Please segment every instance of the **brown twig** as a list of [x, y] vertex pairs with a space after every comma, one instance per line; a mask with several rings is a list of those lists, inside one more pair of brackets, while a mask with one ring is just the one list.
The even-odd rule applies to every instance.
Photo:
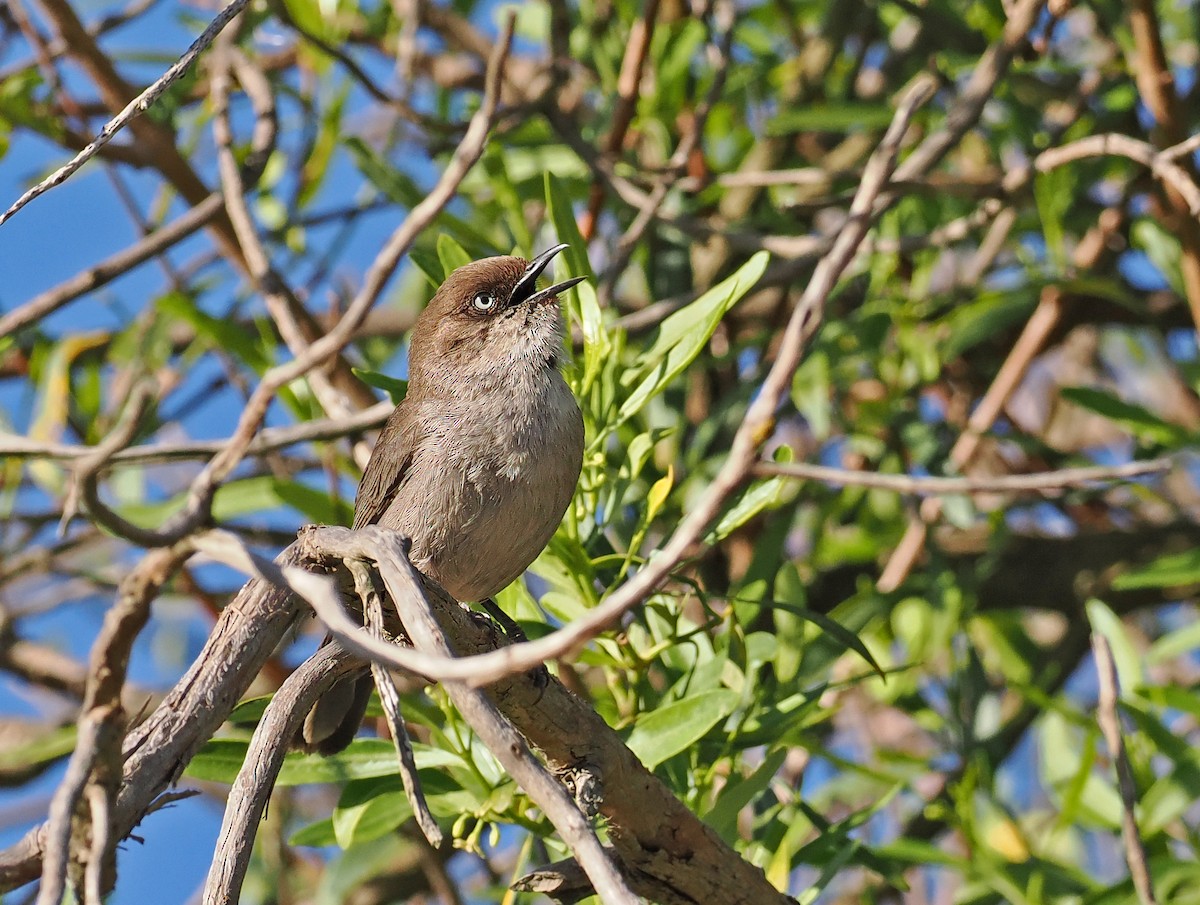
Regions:
[[975, 66], [940, 127], [926, 138], [896, 170], [895, 177], [899, 182], [918, 178], [932, 169], [978, 120], [986, 103], [992, 98], [996, 85], [1018, 52], [1027, 44], [1028, 36], [1046, 4], [1046, 0], [1017, 0], [1007, 10], [1007, 20], [1001, 39], [990, 46]]
[[[382, 664], [371, 660], [371, 671], [389, 727], [397, 754], [400, 776], [407, 796], [413, 809], [416, 822], [426, 840], [435, 849], [442, 844], [443, 836], [440, 828], [430, 812], [419, 778], [412, 745], [400, 711], [399, 693], [389, 671]], [[354, 579], [355, 589], [363, 606], [366, 628], [377, 638], [384, 640], [384, 615], [381, 601], [366, 565], [359, 560], [347, 560], [347, 566]]]
[[[1130, 26], [1133, 38], [1134, 56], [1129, 62], [1140, 96], [1149, 109], [1157, 125], [1154, 136], [1158, 145], [1178, 145], [1185, 140], [1185, 120], [1176, 88], [1174, 76], [1166, 57], [1155, 7], [1151, 0], [1134, 0], [1129, 5]], [[1174, 182], [1167, 181], [1166, 195], [1174, 226], [1180, 238], [1180, 271], [1185, 295], [1196, 329], [1200, 332], [1200, 225], [1197, 221], [1200, 212], [1193, 200], [1182, 194]]]
[[[612, 158], [619, 153], [624, 143], [626, 134], [636, 110], [642, 76], [658, 13], [659, 0], [646, 0], [641, 17], [635, 21], [631, 28], [617, 82], [617, 99], [603, 153]], [[604, 188], [598, 179], [591, 186], [587, 210], [579, 223], [580, 233], [586, 241], [592, 238], [604, 202]]]
[[82, 498], [93, 520], [118, 535], [130, 539], [156, 537], [155, 532], [134, 525], [116, 513], [100, 500], [98, 486], [99, 475], [116, 451], [127, 446], [135, 434], [139, 423], [151, 401], [153, 390], [148, 381], [136, 384], [126, 405], [109, 435], [87, 456], [81, 459], [74, 468], [73, 480], [64, 503], [60, 526], [60, 535], [75, 514], [78, 499]]
[[325, 645], [292, 674], [275, 694], [255, 729], [242, 766], [231, 788], [214, 855], [203, 893], [202, 905], [229, 905], [240, 901], [242, 883], [252, 855], [257, 826], [269, 800], [291, 738], [295, 735], [312, 705], [336, 680], [361, 667], [361, 661], [335, 643]]
[[1103, 734], [1117, 775], [1119, 794], [1123, 804], [1122, 831], [1126, 858], [1132, 881], [1142, 905], [1156, 905], [1156, 899], [1148, 866], [1146, 852], [1136, 820], [1137, 791], [1127, 753], [1118, 713], [1118, 679], [1110, 645], [1105, 636], [1093, 629], [1092, 644], [1098, 679], [1098, 700], [1096, 718]]
[[[319, 419], [288, 427], [263, 429], [247, 449], [246, 455], [261, 455], [301, 443], [332, 440], [380, 426], [395, 407], [391, 402], [382, 402], [344, 419]], [[227, 440], [189, 441], [123, 447], [107, 458], [111, 463], [142, 464], [193, 458], [208, 458], [218, 453], [226, 446]], [[0, 432], [0, 456], [19, 458], [33, 458], [62, 461], [77, 461], [86, 459], [95, 453], [96, 447], [32, 440], [26, 437]]]
[[42, 293], [0, 318], [0, 339], [37, 321], [68, 303], [103, 286], [132, 269], [158, 255], [205, 227], [222, 208], [222, 198], [215, 192], [170, 223], [150, 233], [134, 244], [79, 273], [55, 287]]
[[1119, 133], [1088, 136], [1055, 148], [1047, 149], [1036, 156], [1034, 165], [1039, 172], [1045, 172], [1077, 160], [1101, 157], [1123, 157], [1146, 166], [1154, 176], [1161, 180], [1177, 194], [1184, 209], [1193, 218], [1200, 217], [1200, 187], [1186, 170], [1175, 162], [1174, 148], [1164, 152], [1149, 144]]
[[1036, 474], [989, 477], [924, 477], [866, 472], [802, 463], [784, 463], [760, 462], [753, 467], [752, 473], [758, 476], [777, 476], [825, 482], [836, 485], [888, 490], [907, 495], [924, 496], [960, 494], [1011, 493], [1040, 493], [1165, 473], [1172, 467], [1173, 461], [1167, 457], [1153, 460], [1127, 463], [1121, 465], [1068, 468]]
[[[107, 614], [93, 647], [89, 663], [88, 682], [79, 722], [78, 743], [68, 765], [66, 776], [56, 791], [51, 806], [38, 904], [57, 905], [61, 901], [70, 861], [74, 817], [88, 783], [93, 782], [112, 791], [120, 778], [119, 755], [127, 718], [120, 701], [133, 642], [148, 618], [151, 600], [191, 552], [191, 545], [184, 543], [168, 549], [157, 550], [146, 556], [122, 583], [117, 600]], [[100, 869], [106, 877], [111, 877], [114, 839], [109, 834]]]
[[107, 122], [96, 137], [66, 164], [28, 190], [0, 216], [0, 226], [27, 204], [47, 191], [63, 183], [90, 159], [126, 125], [150, 108], [171, 85], [184, 75], [198, 57], [208, 46], [216, 36], [246, 5], [249, 0], [232, 0], [212, 21], [181, 57], [159, 78], [127, 104], [117, 115]]
[[86, 794], [88, 807], [91, 815], [91, 847], [84, 874], [84, 905], [103, 905], [103, 870], [107, 851], [111, 851], [111, 827], [110, 798], [107, 789], [99, 785], [90, 785]]
[[[716, 25], [716, 32], [711, 44], [714, 56], [712, 82], [704, 99], [693, 113], [677, 146], [642, 207], [616, 245], [611, 262], [600, 279], [599, 294], [602, 303], [607, 303], [615, 283], [626, 268], [636, 246], [658, 214], [671, 188], [685, 172], [689, 159], [700, 143], [708, 116], [721, 94], [726, 80], [736, 15], [733, 3], [720, 0], [714, 4], [713, 15]], [[603, 198], [603, 190], [598, 181], [592, 187], [595, 211], [589, 210], [585, 224], [595, 224]]]

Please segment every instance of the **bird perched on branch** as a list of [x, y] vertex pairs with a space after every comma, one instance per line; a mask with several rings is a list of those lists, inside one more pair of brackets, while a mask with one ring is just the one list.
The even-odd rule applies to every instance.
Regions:
[[[568, 246], [559, 244], [530, 261], [514, 256], [491, 257], [462, 266], [448, 276], [414, 325], [410, 346], [408, 392], [384, 425], [357, 491], [353, 528], [380, 525], [410, 537], [412, 563], [459, 601], [482, 603], [509, 628], [515, 626], [489, 598], [520, 576], [549, 542], [572, 498], [582, 465], [583, 423], [579, 407], [560, 371], [564, 328], [557, 296], [583, 280], [579, 276], [538, 291], [535, 283], [554, 256]], [[362, 720], [373, 684], [369, 674], [340, 682], [322, 697], [305, 720], [300, 745], [327, 754], [342, 750], [352, 740]]]

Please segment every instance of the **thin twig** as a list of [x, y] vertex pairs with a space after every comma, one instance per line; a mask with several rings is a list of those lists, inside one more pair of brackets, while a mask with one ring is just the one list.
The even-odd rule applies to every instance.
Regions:
[[1117, 774], [1119, 793], [1123, 804], [1122, 831], [1126, 858], [1133, 883], [1142, 905], [1156, 905], [1156, 899], [1148, 866], [1146, 852], [1136, 820], [1137, 791], [1126, 749], [1117, 709], [1119, 695], [1117, 674], [1110, 645], [1105, 635], [1093, 630], [1092, 643], [1098, 678], [1098, 700], [1096, 717], [1103, 734]]
[[1174, 161], [1173, 148], [1161, 153], [1152, 145], [1119, 133], [1107, 133], [1085, 137], [1061, 146], [1043, 151], [1035, 157], [1035, 168], [1042, 173], [1078, 160], [1101, 157], [1122, 157], [1144, 165], [1154, 175], [1179, 194], [1191, 217], [1200, 217], [1200, 188], [1186, 170]]
[[222, 208], [222, 200], [219, 194], [214, 193], [170, 223], [148, 234], [131, 246], [82, 271], [60, 284], [42, 293], [0, 318], [0, 339], [37, 321], [68, 303], [108, 283], [187, 238], [207, 225]]
[[232, 0], [212, 21], [188, 49], [165, 73], [142, 92], [103, 127], [100, 133], [69, 162], [27, 191], [0, 216], [0, 226], [27, 204], [47, 191], [63, 183], [90, 159], [128, 123], [151, 107], [170, 86], [186, 73], [196, 59], [209, 45], [216, 36], [247, 4], [249, 0]]
[[[381, 402], [346, 419], [320, 419], [286, 427], [264, 429], [248, 447], [246, 455], [261, 455], [302, 443], [332, 440], [379, 426], [395, 408], [391, 402]], [[186, 441], [127, 447], [117, 450], [107, 460], [113, 463], [138, 464], [208, 457], [220, 452], [226, 446], [227, 440], [210, 441]], [[23, 436], [0, 432], [0, 456], [19, 458], [33, 458], [62, 461], [83, 460], [94, 454], [96, 447], [32, 440]]]
[[110, 801], [107, 789], [99, 784], [88, 785], [86, 793], [88, 805], [91, 815], [91, 850], [84, 874], [84, 905], [103, 905], [103, 870], [106, 854], [111, 845], [111, 826]]
[[[671, 188], [685, 171], [689, 158], [700, 143], [708, 116], [721, 95], [726, 80], [736, 16], [736, 10], [732, 2], [721, 1], [714, 4], [713, 16], [716, 22], [716, 34], [712, 42], [714, 56], [712, 82], [702, 102], [692, 115], [690, 123], [646, 201], [618, 243], [613, 253], [613, 259], [601, 277], [599, 291], [601, 302], [606, 303], [610, 296], [614, 285], [627, 266], [637, 244], [658, 214]], [[595, 224], [603, 198], [603, 189], [597, 181], [593, 186], [593, 209], [589, 209], [587, 223]]]
[[805, 463], [786, 463], [760, 462], [751, 469], [756, 476], [777, 476], [825, 482], [836, 485], [888, 490], [907, 495], [924, 496], [960, 494], [1013, 493], [1031, 493], [1053, 491], [1164, 473], [1172, 467], [1173, 461], [1167, 457], [1153, 460], [1127, 463], [1115, 466], [1094, 466], [1063, 469], [1034, 474], [987, 477], [953, 477], [917, 476], [864, 472]]
[[[617, 98], [612, 117], [612, 123], [604, 144], [604, 154], [614, 159], [624, 143], [626, 133], [635, 113], [645, 64], [657, 20], [659, 0], [646, 0], [641, 16], [632, 24], [617, 81]], [[590, 240], [594, 234], [604, 201], [604, 188], [597, 178], [591, 186], [587, 208], [580, 222], [580, 232], [585, 240]]]
[[361, 667], [361, 661], [335, 642], [324, 646], [293, 673], [273, 696], [252, 736], [243, 764], [232, 786], [202, 898], [203, 905], [230, 905], [240, 901], [241, 887], [251, 858], [256, 830], [272, 791], [291, 739], [318, 698], [340, 678]]
[[[1190, 118], [1185, 113], [1176, 85], [1175, 77], [1165, 49], [1158, 14], [1153, 0], [1133, 0], [1129, 5], [1129, 26], [1133, 41], [1129, 51], [1129, 67], [1141, 98], [1153, 118], [1155, 126], [1151, 134], [1156, 144], [1176, 146], [1185, 141], [1187, 123]], [[1173, 181], [1165, 179], [1166, 187], [1165, 225], [1177, 235], [1180, 244], [1179, 275], [1195, 328], [1200, 332], [1200, 225], [1197, 221], [1198, 212], [1194, 201], [1181, 193]]]
[[137, 537], [146, 530], [127, 521], [100, 500], [98, 486], [99, 475], [116, 451], [127, 446], [135, 434], [140, 421], [152, 399], [153, 389], [149, 381], [141, 381], [134, 385], [130, 398], [109, 435], [88, 455], [77, 463], [63, 508], [60, 524], [60, 537], [75, 514], [78, 500], [82, 498], [94, 522], [125, 538]]
[[97, 758], [101, 734], [106, 730], [106, 723], [96, 721], [89, 710], [81, 716], [75, 750], [70, 759], [65, 776], [56, 789], [49, 810], [41, 880], [37, 905], [59, 905], [63, 898], [69, 865], [72, 824], [76, 808], [90, 777], [91, 769]]
[[[419, 778], [412, 745], [400, 709], [399, 693], [389, 671], [381, 664], [372, 660], [371, 670], [389, 726], [397, 754], [400, 776], [407, 796], [413, 809], [415, 819], [426, 840], [436, 849], [442, 844], [444, 835], [430, 811]], [[381, 601], [365, 563], [357, 560], [347, 560], [347, 567], [353, 576], [355, 589], [363, 605], [366, 627], [377, 638], [384, 640], [384, 616]]]

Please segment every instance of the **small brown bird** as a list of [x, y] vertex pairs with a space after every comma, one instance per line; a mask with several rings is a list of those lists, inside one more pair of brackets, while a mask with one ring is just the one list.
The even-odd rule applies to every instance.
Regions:
[[[461, 602], [484, 602], [497, 614], [490, 597], [520, 576], [549, 542], [572, 498], [581, 469], [584, 437], [581, 412], [559, 369], [565, 333], [557, 296], [583, 280], [579, 276], [536, 291], [536, 280], [555, 255], [568, 246], [559, 244], [530, 261], [511, 256], [491, 257], [462, 266], [449, 275], [415, 323], [410, 346], [408, 391], [384, 426], [357, 490], [353, 528], [377, 524], [410, 537], [412, 563]], [[340, 682], [322, 697], [305, 721], [300, 742], [303, 748], [329, 754], [345, 748], [358, 730], [373, 685], [369, 674]]]

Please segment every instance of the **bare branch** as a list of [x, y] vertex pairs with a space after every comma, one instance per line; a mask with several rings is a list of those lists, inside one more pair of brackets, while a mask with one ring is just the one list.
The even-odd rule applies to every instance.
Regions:
[[[413, 808], [415, 820], [429, 844], [436, 849], [442, 844], [443, 836], [440, 828], [431, 814], [419, 779], [412, 745], [400, 711], [399, 693], [389, 671], [380, 663], [371, 661], [371, 671], [388, 723], [397, 754], [400, 776], [407, 796]], [[384, 641], [384, 615], [381, 601], [366, 565], [359, 560], [347, 560], [346, 564], [354, 579], [355, 589], [363, 606], [366, 628], [377, 638]]]
[[[247, 455], [261, 455], [298, 444], [336, 439], [381, 425], [394, 408], [391, 402], [382, 402], [344, 419], [319, 419], [283, 428], [269, 428], [262, 430], [247, 449]], [[108, 461], [113, 463], [140, 464], [211, 456], [224, 449], [227, 440], [211, 441], [187, 441], [126, 447], [113, 452]], [[66, 461], [83, 459], [94, 454], [96, 447], [37, 441], [18, 435], [0, 432], [0, 456]]]
[[1096, 718], [1104, 736], [1117, 776], [1119, 793], [1123, 804], [1122, 831], [1126, 857], [1132, 880], [1142, 905], [1156, 905], [1156, 899], [1147, 863], [1147, 856], [1136, 819], [1137, 792], [1121, 729], [1118, 711], [1118, 678], [1110, 644], [1105, 636], [1093, 629], [1092, 636], [1092, 648], [1096, 663], [1098, 682], [1098, 698]]
[[340, 678], [361, 667], [362, 661], [335, 643], [325, 645], [292, 674], [275, 694], [255, 729], [242, 766], [231, 788], [211, 867], [207, 877], [202, 902], [206, 905], [229, 905], [240, 900], [241, 888], [252, 853], [257, 827], [272, 792], [291, 739], [318, 698]]
[[802, 463], [761, 462], [753, 466], [752, 473], [761, 476], [777, 476], [826, 482], [840, 486], [851, 486], [887, 490], [907, 495], [924, 496], [996, 493], [1036, 493], [1090, 485], [1100, 482], [1110, 482], [1163, 473], [1172, 468], [1173, 462], [1169, 457], [1140, 462], [1132, 462], [1119, 465], [1070, 468], [1036, 474], [989, 477], [924, 477], [866, 472]]
[[104, 892], [103, 879], [105, 861], [112, 849], [110, 802], [108, 791], [105, 787], [98, 785], [90, 785], [86, 791], [87, 802], [92, 821], [91, 829], [92, 837], [89, 858], [85, 869], [84, 886], [84, 905], [102, 905]]
[[0, 337], [8, 336], [42, 318], [72, 301], [106, 284], [192, 235], [207, 225], [222, 207], [220, 195], [214, 193], [167, 225], [153, 231], [134, 244], [41, 294], [0, 318]]
[[129, 122], [149, 109], [172, 84], [181, 78], [222, 29], [247, 6], [248, 0], [233, 0], [218, 14], [189, 48], [164, 74], [136, 97], [116, 116], [104, 125], [100, 133], [68, 163], [27, 191], [0, 216], [0, 226], [27, 204], [47, 191], [63, 183], [89, 160]]

